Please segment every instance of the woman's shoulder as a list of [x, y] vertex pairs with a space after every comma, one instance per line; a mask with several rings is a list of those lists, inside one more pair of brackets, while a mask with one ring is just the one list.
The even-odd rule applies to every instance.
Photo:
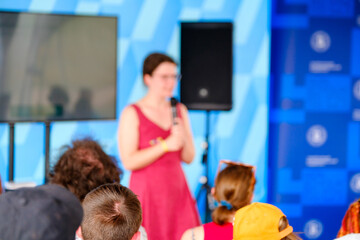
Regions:
[[123, 110], [121, 114], [121, 119], [125, 119], [136, 120], [138, 115], [139, 107], [135, 104], [137, 103], [133, 103], [126, 106]]
[[126, 106], [125, 107], [123, 110], [123, 112], [127, 112], [136, 111], [137, 109], [141, 109], [142, 108], [142, 104], [141, 100], [136, 102], [131, 103]]

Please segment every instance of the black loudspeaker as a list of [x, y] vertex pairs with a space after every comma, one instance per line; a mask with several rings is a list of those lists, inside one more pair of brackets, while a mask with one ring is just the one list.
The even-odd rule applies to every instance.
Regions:
[[180, 90], [181, 100], [189, 109], [198, 110], [230, 110], [232, 107], [232, 65], [233, 61], [232, 48], [232, 41], [233, 25], [229, 22], [183, 22], [181, 25], [181, 74], [182, 76]]

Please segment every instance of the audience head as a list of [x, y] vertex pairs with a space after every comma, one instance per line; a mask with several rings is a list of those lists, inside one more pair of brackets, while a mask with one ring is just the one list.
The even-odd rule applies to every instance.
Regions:
[[86, 194], [97, 187], [106, 183], [119, 183], [120, 181], [121, 170], [117, 166], [115, 159], [106, 154], [98, 143], [91, 139], [87, 138], [87, 139], [73, 141], [71, 146], [66, 146], [65, 151], [60, 157], [53, 169], [53, 173], [51, 173], [51, 183], [59, 184], [70, 190], [72, 192], [78, 197], [81, 202], [84, 199]]
[[290, 226], [286, 217], [281, 210], [274, 206], [270, 204], [264, 203], [260, 203], [256, 202], [242, 208], [237, 211], [235, 215], [234, 224], [234, 230], [233, 232], [234, 240], [244, 239], [261, 240], [291, 240], [302, 239], [293, 234], [293, 228]]
[[101, 240], [130, 240], [139, 229], [142, 222], [142, 212], [140, 203], [136, 195], [129, 189], [119, 184], [116, 183], [112, 184], [105, 184], [95, 189], [88, 194], [83, 201], [84, 217], [81, 227], [82, 236], [84, 240], [90, 240], [94, 239]]
[[81, 222], [83, 214], [82, 206], [77, 198], [69, 191], [61, 186], [50, 184], [32, 188], [23, 188], [13, 191], [7, 192], [0, 196], [0, 239], [35, 240], [74, 240], [76, 230], [79, 226]]
[[176, 65], [175, 61], [170, 57], [164, 54], [160, 53], [152, 53], [146, 57], [143, 64], [143, 76], [147, 75], [147, 74], [151, 76], [153, 72], [160, 64], [165, 62], [174, 64], [175, 65]]
[[256, 182], [254, 172], [255, 168], [252, 166], [234, 162], [222, 160], [220, 163], [219, 168], [220, 169], [222, 163], [226, 163], [227, 165], [224, 169], [219, 172], [215, 180], [215, 185], [213, 194], [218, 206], [213, 212], [212, 217], [214, 222], [220, 225], [222, 225], [229, 221], [229, 217], [231, 220], [235, 211], [249, 204], [252, 200], [255, 182]]
[[360, 199], [350, 205], [348, 209], [345, 214], [344, 218], [343, 218], [341, 227], [338, 233], [337, 237], [341, 237], [347, 235], [351, 233], [360, 233]]

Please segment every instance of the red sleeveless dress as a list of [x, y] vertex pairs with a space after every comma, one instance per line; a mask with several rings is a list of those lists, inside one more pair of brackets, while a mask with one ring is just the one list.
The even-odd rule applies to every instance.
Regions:
[[[133, 171], [130, 178], [130, 189], [138, 196], [141, 203], [143, 214], [143, 225], [146, 230], [149, 240], [179, 240], [185, 230], [200, 225], [197, 209], [194, 201], [188, 187], [181, 165], [181, 154], [179, 150], [175, 152], [167, 152], [151, 164], [139, 170]], [[170, 129], [166, 130], [162, 128], [150, 120], [145, 116], [137, 105], [132, 104], [137, 113], [139, 120], [139, 149], [149, 148], [155, 142], [158, 137], [165, 139], [170, 135]], [[178, 116], [181, 117], [178, 106]]]

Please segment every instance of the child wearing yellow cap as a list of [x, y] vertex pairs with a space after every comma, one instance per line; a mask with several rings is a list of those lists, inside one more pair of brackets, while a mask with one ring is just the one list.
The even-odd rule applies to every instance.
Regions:
[[293, 233], [293, 228], [289, 224], [287, 219], [283, 212], [278, 208], [270, 204], [256, 202], [242, 208], [237, 211], [235, 215], [234, 221], [233, 240], [238, 240], [242, 239], [251, 240], [300, 240], [302, 239]]

